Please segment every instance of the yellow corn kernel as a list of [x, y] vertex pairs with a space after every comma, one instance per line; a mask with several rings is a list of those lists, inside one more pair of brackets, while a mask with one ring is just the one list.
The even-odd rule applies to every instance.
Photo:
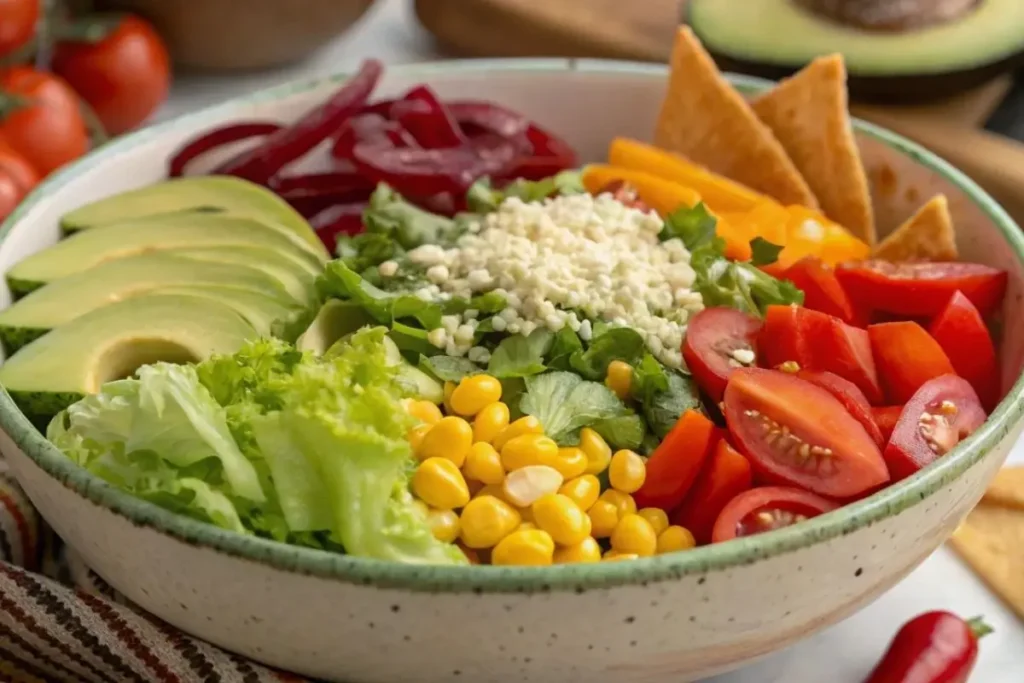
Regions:
[[449, 401], [455, 413], [468, 417], [474, 416], [487, 405], [499, 401], [501, 397], [502, 388], [499, 380], [489, 375], [481, 374], [463, 378], [453, 392]]
[[462, 542], [469, 548], [479, 549], [492, 547], [518, 527], [521, 521], [520, 513], [507, 503], [493, 496], [485, 495], [473, 499], [463, 508], [460, 520], [460, 533]]
[[620, 399], [625, 400], [629, 398], [633, 375], [633, 367], [627, 363], [619, 360], [614, 360], [609, 364], [605, 381], [605, 385], [615, 393]]
[[657, 553], [660, 554], [679, 551], [689, 550], [696, 546], [696, 542], [691, 532], [684, 527], [676, 525], [672, 525], [661, 531], [657, 538]]
[[560, 547], [555, 552], [553, 559], [555, 563], [582, 563], [597, 562], [601, 560], [601, 549], [597, 541], [593, 538], [588, 536], [579, 543], [571, 546]]
[[620, 519], [611, 536], [611, 544], [613, 549], [623, 553], [632, 553], [642, 556], [650, 556], [655, 554], [657, 547], [657, 536], [651, 524], [645, 519], [636, 514], [627, 514]]
[[406, 436], [407, 440], [412, 448], [413, 453], [419, 457], [424, 439], [428, 432], [432, 429], [433, 425], [429, 424], [421, 424], [410, 429]]
[[507, 442], [516, 437], [525, 434], [543, 434], [543, 429], [538, 419], [533, 416], [524, 416], [511, 423], [495, 436], [492, 443], [499, 453]]
[[457, 513], [452, 510], [430, 510], [427, 515], [427, 522], [435, 538], [440, 541], [448, 543], [452, 543], [458, 538], [460, 529], [460, 519]]
[[650, 523], [656, 534], [660, 535], [665, 530], [669, 527], [669, 521], [668, 516], [665, 511], [659, 508], [650, 507], [641, 509], [636, 513]]
[[449, 459], [435, 457], [427, 459], [420, 463], [412, 477], [412, 490], [416, 497], [438, 510], [449, 510], [462, 507], [470, 501], [469, 489], [461, 472]]
[[526, 565], [535, 566], [552, 564], [555, 547], [554, 541], [548, 533], [542, 530], [530, 530], [514, 531], [500, 541], [494, 548], [491, 555], [492, 565]]
[[530, 506], [537, 500], [544, 495], [557, 492], [563, 482], [562, 476], [551, 467], [543, 465], [532, 465], [510, 472], [506, 477], [503, 486], [504, 499], [516, 507], [523, 508]]
[[567, 546], [576, 545], [591, 535], [591, 521], [584, 511], [579, 508], [572, 499], [564, 495], [555, 493], [544, 495], [532, 504], [532, 509], [535, 522], [539, 528], [549, 533], [557, 544]]
[[472, 445], [462, 469], [467, 479], [478, 481], [487, 484], [499, 484], [504, 480], [505, 474], [499, 453], [488, 442], [477, 442]]
[[603, 561], [613, 561], [632, 560], [639, 559], [640, 556], [634, 553], [622, 553], [613, 549], [606, 552], [603, 557]]
[[525, 530], [538, 529], [537, 525], [533, 522], [529, 521], [521, 522], [517, 528], [517, 530]]
[[598, 499], [590, 508], [587, 513], [591, 521], [591, 533], [594, 538], [605, 538], [610, 537], [619, 522], [619, 516], [618, 509], [613, 503]]
[[500, 449], [501, 455], [501, 463], [505, 470], [509, 472], [532, 465], [550, 465], [550, 461], [556, 458], [558, 453], [558, 446], [552, 439], [542, 434], [536, 434], [528, 433], [512, 438]]
[[597, 432], [590, 428], [585, 428], [581, 430], [579, 447], [583, 450], [588, 460], [586, 474], [599, 474], [607, 468], [612, 456], [611, 448], [603, 438]]
[[642, 457], [630, 450], [619, 450], [612, 457], [608, 470], [609, 482], [613, 488], [627, 494], [631, 494], [641, 489], [646, 477], [646, 464]]
[[472, 429], [467, 421], [459, 417], [449, 416], [443, 418], [433, 426], [423, 439], [417, 456], [422, 460], [435, 457], [448, 459], [458, 467], [463, 465], [472, 445]]
[[422, 422], [429, 425], [435, 424], [441, 420], [443, 416], [440, 409], [433, 402], [425, 400], [412, 400], [407, 403], [406, 408], [408, 413]]
[[591, 507], [599, 498], [601, 485], [597, 477], [593, 475], [585, 474], [565, 482], [560, 488], [558, 492], [572, 499], [581, 510], [588, 511]]
[[457, 385], [454, 382], [446, 381], [443, 387], [443, 405], [445, 414], [451, 415], [455, 413], [451, 407], [450, 400]]
[[506, 403], [496, 402], [485, 407], [476, 414], [473, 423], [473, 437], [475, 442], [492, 442], [499, 433], [509, 426], [510, 412]]
[[588, 463], [586, 455], [579, 447], [564, 447], [559, 449], [554, 457], [542, 464], [547, 464], [560, 472], [566, 480], [572, 479], [585, 473]]
[[635, 514], [637, 511], [637, 506], [632, 496], [617, 490], [611, 489], [605, 491], [601, 494], [600, 499], [611, 503], [616, 507], [620, 519], [629, 514]]

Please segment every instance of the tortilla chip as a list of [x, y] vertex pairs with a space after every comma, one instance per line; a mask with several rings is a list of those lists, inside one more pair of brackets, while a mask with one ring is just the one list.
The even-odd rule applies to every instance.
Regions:
[[1024, 467], [1009, 467], [1001, 470], [994, 479], [985, 493], [984, 502], [1009, 507], [1024, 511]]
[[951, 546], [984, 582], [1010, 607], [1024, 619], [1024, 519], [1024, 511], [1013, 508], [983, 504], [974, 509], [950, 540]]
[[956, 261], [958, 256], [952, 219], [949, 211], [947, 198], [943, 195], [936, 195], [913, 216], [884, 239], [874, 251], [873, 257], [894, 262], [919, 261]]
[[655, 145], [679, 154], [704, 167], [772, 197], [785, 204], [800, 204], [818, 209], [818, 203], [806, 182], [771, 131], [759, 120], [743, 97], [726, 81], [689, 27], [683, 26], [678, 31], [671, 59], [671, 70], [666, 96], [661, 109], [655, 133]]
[[839, 54], [817, 59], [795, 75], [753, 101], [752, 110], [772, 131], [816, 196], [825, 215], [846, 228], [863, 241], [873, 246], [877, 239], [871, 198], [867, 177], [854, 136], [848, 108], [847, 75], [843, 59]]

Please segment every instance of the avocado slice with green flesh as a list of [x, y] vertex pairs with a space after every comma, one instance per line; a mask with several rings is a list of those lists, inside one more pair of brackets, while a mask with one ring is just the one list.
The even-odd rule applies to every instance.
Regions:
[[1024, 65], [1024, 3], [1019, 0], [984, 0], [973, 11], [948, 23], [902, 32], [865, 30], [845, 26], [800, 7], [789, 0], [689, 0], [686, 19], [722, 69], [778, 79], [790, 75], [818, 56], [838, 52], [844, 55], [848, 71], [851, 96], [859, 100], [922, 101], [946, 97], [989, 80], [995, 76]]
[[179, 362], [199, 361], [214, 354], [233, 353], [247, 340], [258, 336], [256, 330], [231, 308], [210, 298], [180, 295], [156, 294], [136, 297], [94, 310], [52, 331], [23, 348], [0, 366], [0, 382], [24, 413], [38, 426], [44, 426], [53, 415], [87, 394], [96, 393], [104, 382], [129, 376], [141, 365], [158, 361]]
[[321, 267], [305, 263], [300, 264], [274, 251], [260, 247], [199, 247], [167, 250], [165, 253], [172, 256], [190, 259], [197, 261], [241, 265], [260, 270], [276, 278], [290, 295], [303, 302], [312, 302], [315, 297], [315, 280], [322, 271]]
[[207, 289], [241, 314], [262, 334], [270, 334], [275, 320], [290, 322], [301, 318], [308, 301], [292, 298], [274, 277], [246, 266], [191, 260], [155, 252], [109, 262], [51, 283], [31, 293], [0, 312], [0, 340], [8, 354], [49, 331], [95, 309], [125, 299], [175, 287], [200, 296]]
[[307, 328], [313, 317], [313, 308], [296, 304], [289, 300], [270, 298], [259, 292], [230, 286], [188, 285], [181, 285], [153, 290], [152, 294], [181, 294], [211, 299], [222, 303], [233, 309], [250, 323], [260, 336], [274, 336], [292, 342]]
[[331, 298], [322, 306], [310, 325], [295, 341], [298, 350], [309, 351], [317, 355], [323, 355], [334, 343], [364, 326], [376, 324], [376, 321], [355, 303]]
[[95, 201], [66, 214], [60, 219], [63, 231], [71, 232], [103, 225], [162, 214], [193, 211], [219, 212], [223, 215], [258, 219], [282, 228], [299, 237], [325, 259], [329, 256], [323, 244], [305, 219], [286, 202], [267, 188], [237, 177], [212, 175], [171, 179]]
[[239, 246], [257, 246], [272, 250], [300, 265], [319, 268], [319, 257], [296, 243], [290, 238], [251, 219], [227, 217], [211, 214], [195, 214], [185, 221], [172, 217], [155, 217], [134, 222], [113, 224], [82, 231], [15, 264], [7, 272], [8, 283], [14, 293], [20, 295], [52, 281], [81, 272], [105, 262], [149, 252], [180, 248]]

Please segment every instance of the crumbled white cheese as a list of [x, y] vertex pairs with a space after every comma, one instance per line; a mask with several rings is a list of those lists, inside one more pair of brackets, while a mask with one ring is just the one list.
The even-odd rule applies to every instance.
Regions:
[[399, 269], [399, 264], [395, 261], [389, 260], [381, 263], [378, 267], [379, 274], [383, 277], [392, 277], [396, 275]]

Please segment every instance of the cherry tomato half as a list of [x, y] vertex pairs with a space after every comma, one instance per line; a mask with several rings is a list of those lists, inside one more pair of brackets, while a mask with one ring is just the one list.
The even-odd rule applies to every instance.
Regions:
[[0, 57], [10, 55], [27, 44], [34, 36], [40, 13], [40, 0], [0, 0]]
[[792, 485], [833, 498], [852, 498], [888, 481], [889, 476], [879, 448], [864, 428], [831, 393], [805, 380], [788, 373], [753, 368], [737, 370], [731, 377], [725, 392], [725, 417], [732, 440], [748, 457], [761, 478], [771, 483]]
[[26, 67], [14, 67], [0, 70], [0, 105], [0, 139], [20, 154], [43, 176], [84, 154], [89, 144], [88, 133], [79, 109], [77, 95], [61, 78]]
[[871, 408], [872, 415], [885, 443], [888, 443], [905, 406], [900, 405], [898, 406], [883, 406]]
[[906, 321], [871, 325], [868, 330], [874, 356], [880, 377], [890, 402], [899, 404], [906, 403], [925, 382], [945, 374], [955, 374], [954, 368], [939, 344], [918, 323]]
[[749, 461], [729, 444], [726, 439], [721, 439], [700, 474], [682, 505], [672, 516], [673, 523], [682, 526], [691, 532], [699, 544], [708, 544], [711, 540], [714, 524], [721, 511], [730, 500], [752, 487], [752, 471]]
[[38, 175], [33, 167], [22, 157], [4, 143], [0, 141], [0, 222], [5, 219], [39, 181]]
[[954, 375], [947, 375], [929, 381], [919, 389], [905, 406], [884, 453], [886, 462], [894, 482], [908, 477], [950, 451], [962, 440], [974, 432], [987, 418], [976, 393], [967, 381]]
[[808, 257], [799, 261], [785, 271], [784, 278], [790, 281], [805, 293], [804, 307], [836, 317], [845, 323], [859, 325], [862, 321], [856, 313], [851, 300], [841, 286], [833, 268], [814, 257]]
[[993, 410], [1001, 398], [999, 370], [995, 345], [977, 308], [958, 290], [953, 295], [941, 313], [932, 321], [928, 331], [945, 352], [957, 374], [967, 380], [975, 390], [987, 411]]
[[695, 410], [687, 410], [646, 461], [645, 483], [633, 496], [639, 508], [656, 507], [668, 512], [680, 504], [693, 485], [708, 457], [721, 435], [721, 431], [703, 414]]
[[702, 310], [689, 322], [682, 350], [683, 357], [697, 384], [717, 403], [723, 396], [729, 375], [737, 368], [754, 365], [756, 361], [756, 341], [762, 324], [755, 318], [732, 308], [716, 307]]
[[855, 304], [872, 311], [881, 311], [909, 316], [930, 317], [939, 314], [955, 291], [959, 290], [976, 306], [983, 317], [992, 314], [1002, 302], [1007, 284], [1007, 272], [979, 264], [954, 262], [930, 263], [905, 263], [895, 264], [878, 259], [840, 265], [835, 271], [840, 282], [853, 299]]
[[861, 425], [876, 444], [882, 449], [886, 443], [873, 417], [870, 404], [860, 389], [851, 382], [831, 372], [825, 372], [800, 370], [797, 374], [798, 377], [818, 386], [832, 394]]
[[813, 493], [789, 487], [763, 487], [752, 489], [738, 495], [725, 506], [715, 523], [712, 535], [712, 542], [717, 543], [783, 528], [837, 509], [837, 504]]

